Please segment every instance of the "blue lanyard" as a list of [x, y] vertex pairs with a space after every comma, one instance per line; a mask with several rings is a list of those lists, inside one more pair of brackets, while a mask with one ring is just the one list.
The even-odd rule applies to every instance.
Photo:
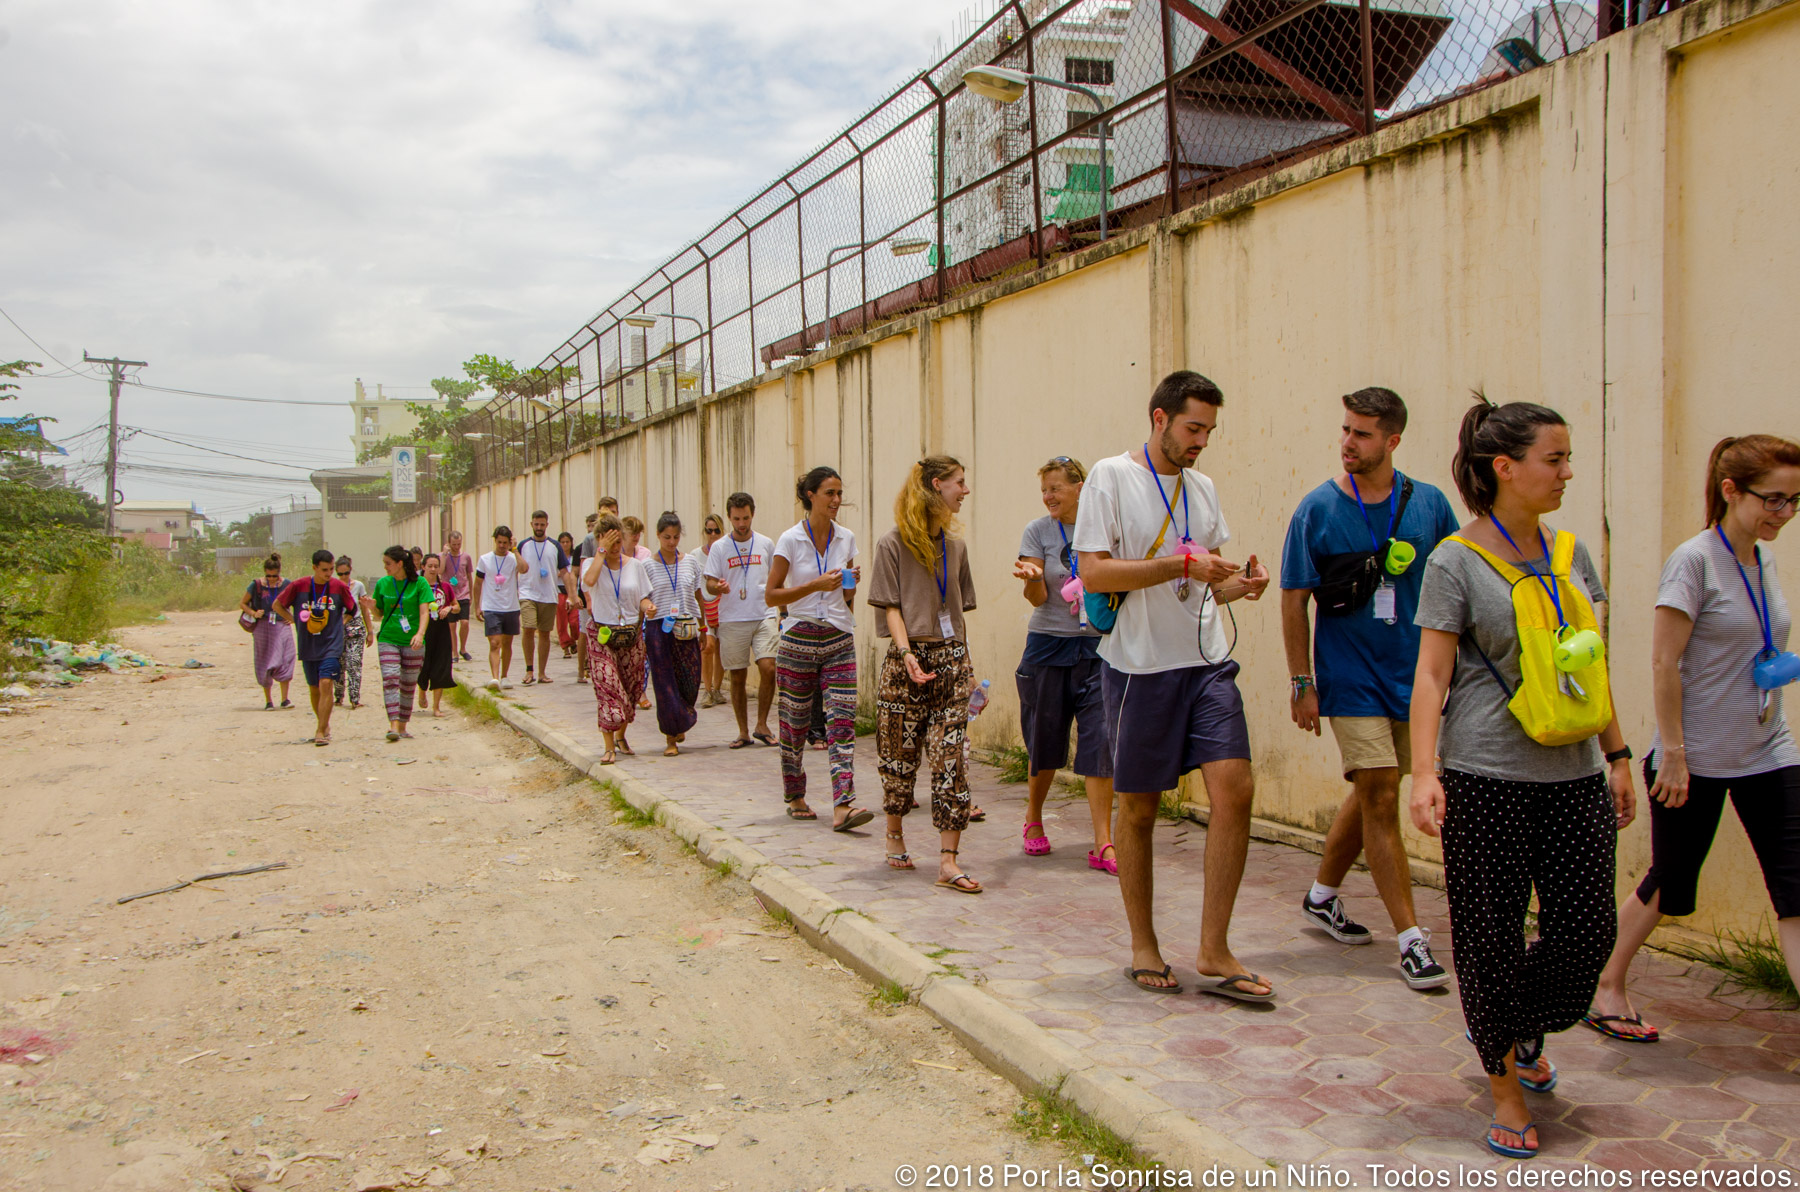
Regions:
[[1056, 522], [1063, 544], [1064, 550], [1068, 553], [1070, 574], [1075, 578], [1079, 578], [1078, 561], [1076, 553], [1069, 549], [1067, 534], [1062, 522], [1057, 517]]
[[1549, 595], [1552, 601], [1559, 620], [1559, 627], [1566, 628], [1567, 624], [1562, 611], [1549, 547], [1544, 538], [1541, 527], [1537, 531], [1540, 548], [1543, 552], [1547, 570], [1551, 571], [1548, 581], [1531, 563], [1526, 561], [1522, 551], [1513, 540], [1502, 524], [1490, 513], [1490, 520], [1518, 555], [1522, 566], [1535, 578]]
[[608, 575], [615, 590], [615, 602], [618, 609], [617, 615], [624, 616], [620, 578], [623, 570], [623, 558], [620, 567], [617, 572], [607, 567], [602, 560], [603, 571]]
[[947, 580], [948, 574], [947, 543], [944, 531], [940, 530], [939, 540], [940, 554], [940, 563], [939, 574], [933, 577], [940, 593], [940, 607], [947, 607]]
[[827, 572], [827, 562], [829, 554], [835, 535], [835, 521], [828, 529], [827, 541], [822, 553], [812, 535], [810, 521], [804, 521], [809, 544], [813, 546], [818, 563], [818, 572], [821, 579]]
[[1736, 565], [1748, 597], [1759, 621], [1766, 653], [1772, 656], [1775, 652], [1772, 635], [1771, 615], [1766, 589], [1766, 572], [1761, 564], [1759, 548], [1752, 546], [1759, 568], [1759, 585], [1763, 591], [1760, 605], [1748, 579], [1747, 574], [1719, 525], [1715, 523], [1715, 531]]
[[[560, 545], [552, 542], [548, 538], [540, 540], [533, 537], [525, 540], [520, 546], [520, 554], [524, 554], [523, 546], [530, 543], [536, 543], [540, 545], [554, 545], [560, 555]], [[536, 565], [541, 568], [546, 566], [544, 552], [540, 549], [536, 557]]]
[[[670, 565], [663, 561], [659, 551], [657, 561], [664, 571], [669, 583], [671, 591], [671, 599], [678, 610], [680, 606], [680, 592], [676, 582], [675, 573], [670, 571]], [[676, 567], [679, 567], [680, 560], [678, 556]]]
[[[734, 538], [727, 539], [731, 544], [738, 567], [742, 572], [747, 566], [745, 553], [739, 550], [737, 542]], [[754, 558], [754, 534], [751, 540], [751, 548], [750, 557]]]
[[[1347, 474], [1366, 527], [1371, 535], [1372, 547], [1379, 554], [1383, 548], [1382, 543], [1376, 539], [1375, 531], [1369, 521], [1366, 508], [1362, 499], [1353, 474]], [[1390, 519], [1387, 538], [1393, 540], [1398, 518], [1397, 496], [1401, 478], [1400, 474], [1396, 471], [1394, 477], [1394, 486], [1390, 493], [1389, 503]]]
[[[1178, 470], [1176, 478], [1183, 508], [1183, 524], [1185, 528], [1180, 539], [1183, 543], [1191, 543], [1191, 518], [1182, 470]], [[1162, 487], [1159, 475], [1151, 463], [1146, 442], [1143, 447], [1145, 462], [1157, 486], [1158, 490], [1172, 523], [1173, 519], [1173, 509], [1171, 500]]]

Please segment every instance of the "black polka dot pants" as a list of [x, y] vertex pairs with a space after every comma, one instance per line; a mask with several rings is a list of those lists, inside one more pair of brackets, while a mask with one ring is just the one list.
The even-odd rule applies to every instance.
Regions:
[[[1487, 1073], [1504, 1076], [1513, 1044], [1569, 1028], [1586, 1014], [1617, 933], [1614, 899], [1616, 824], [1611, 797], [1603, 774], [1557, 783], [1513, 782], [1448, 770], [1441, 776], [1447, 803], [1442, 832], [1455, 970], [1467, 1025]], [[1538, 939], [1526, 944], [1525, 919], [1534, 887], [1539, 902]]]

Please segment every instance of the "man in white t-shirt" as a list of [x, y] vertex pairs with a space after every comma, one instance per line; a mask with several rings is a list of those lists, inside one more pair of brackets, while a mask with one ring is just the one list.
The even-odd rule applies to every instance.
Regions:
[[1230, 537], [1212, 480], [1191, 468], [1216, 426], [1223, 397], [1215, 383], [1185, 369], [1168, 376], [1150, 398], [1150, 436], [1141, 448], [1098, 462], [1083, 487], [1073, 544], [1080, 557], [1080, 573], [1087, 592], [1123, 594], [1115, 625], [1099, 646], [1107, 721], [1113, 726], [1114, 782], [1120, 803], [1117, 849], [1118, 876], [1132, 936], [1131, 980], [1158, 994], [1180, 989], [1160, 950], [1153, 923], [1152, 833], [1161, 796], [1195, 768], [1203, 774], [1211, 809], [1206, 838], [1204, 900], [1197, 962], [1201, 991], [1247, 1001], [1271, 1001], [1274, 989], [1238, 962], [1227, 944], [1230, 918], [1246, 860], [1253, 791], [1247, 723], [1219, 607], [1236, 599], [1259, 599], [1271, 579], [1253, 554], [1241, 568], [1216, 553]]
[[718, 597], [718, 633], [722, 665], [730, 677], [732, 706], [738, 723], [738, 737], [729, 748], [741, 748], [753, 743], [748, 721], [747, 672], [753, 661], [759, 672], [755, 739], [771, 740], [768, 719], [775, 689], [776, 656], [779, 638], [778, 610], [765, 604], [765, 586], [774, 549], [772, 540], [752, 530], [755, 502], [747, 492], [735, 492], [726, 500], [731, 533], [708, 551], [704, 574], [709, 594]]
[[546, 510], [537, 510], [531, 516], [532, 535], [519, 543], [517, 549], [521, 562], [518, 584], [526, 672], [523, 685], [552, 682], [547, 673], [550, 644], [555, 633], [559, 589], [572, 601], [577, 599], [571, 561], [558, 542], [547, 535], [548, 517]]
[[489, 656], [491, 677], [487, 685], [491, 691], [511, 686], [507, 678], [512, 655], [512, 642], [520, 628], [520, 608], [519, 581], [526, 564], [512, 548], [513, 536], [509, 527], [503, 525], [496, 528], [493, 535], [493, 550], [476, 561], [473, 598], [482, 615]]

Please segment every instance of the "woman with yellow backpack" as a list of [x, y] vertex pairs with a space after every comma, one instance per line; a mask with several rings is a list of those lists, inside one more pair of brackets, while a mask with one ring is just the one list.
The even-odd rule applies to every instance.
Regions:
[[[1415, 619], [1423, 631], [1411, 706], [1413, 761], [1412, 820], [1423, 833], [1442, 836], [1457, 976], [1468, 1032], [1489, 1075], [1496, 1113], [1483, 1142], [1496, 1154], [1521, 1159], [1535, 1157], [1539, 1142], [1523, 1092], [1550, 1093], [1558, 1072], [1543, 1053], [1544, 1037], [1583, 1020], [1614, 937], [1615, 835], [1633, 819], [1635, 798], [1628, 749], [1614, 717], [1596, 607], [1608, 597], [1587, 551], [1571, 532], [1548, 529], [1540, 520], [1559, 509], [1572, 471], [1569, 427], [1557, 411], [1524, 401], [1497, 406], [1479, 395], [1461, 424], [1453, 471], [1461, 498], [1475, 518], [1431, 553]], [[1539, 903], [1538, 938], [1527, 945], [1525, 922], [1534, 888]]]

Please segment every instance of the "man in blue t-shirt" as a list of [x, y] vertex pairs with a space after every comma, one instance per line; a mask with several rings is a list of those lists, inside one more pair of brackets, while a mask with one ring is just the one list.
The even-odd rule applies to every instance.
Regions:
[[[1302, 902], [1306, 918], [1343, 944], [1371, 943], [1370, 930], [1350, 919], [1337, 889], [1361, 852], [1397, 931], [1403, 975], [1413, 989], [1432, 989], [1448, 983], [1448, 973], [1433, 958], [1414, 911], [1408, 862], [1398, 820], [1399, 780], [1410, 771], [1409, 705], [1421, 634], [1413, 622], [1427, 557], [1440, 541], [1460, 526], [1441, 490], [1397, 473], [1391, 461], [1407, 422], [1405, 402], [1388, 388], [1370, 387], [1345, 396], [1339, 451], [1345, 472], [1303, 497], [1288, 526], [1281, 567], [1283, 637], [1291, 674], [1291, 716], [1300, 729], [1320, 734], [1320, 716], [1329, 718], [1352, 793], [1343, 801], [1328, 834], [1316, 880]], [[1320, 606], [1315, 638], [1309, 623], [1309, 599]]]

